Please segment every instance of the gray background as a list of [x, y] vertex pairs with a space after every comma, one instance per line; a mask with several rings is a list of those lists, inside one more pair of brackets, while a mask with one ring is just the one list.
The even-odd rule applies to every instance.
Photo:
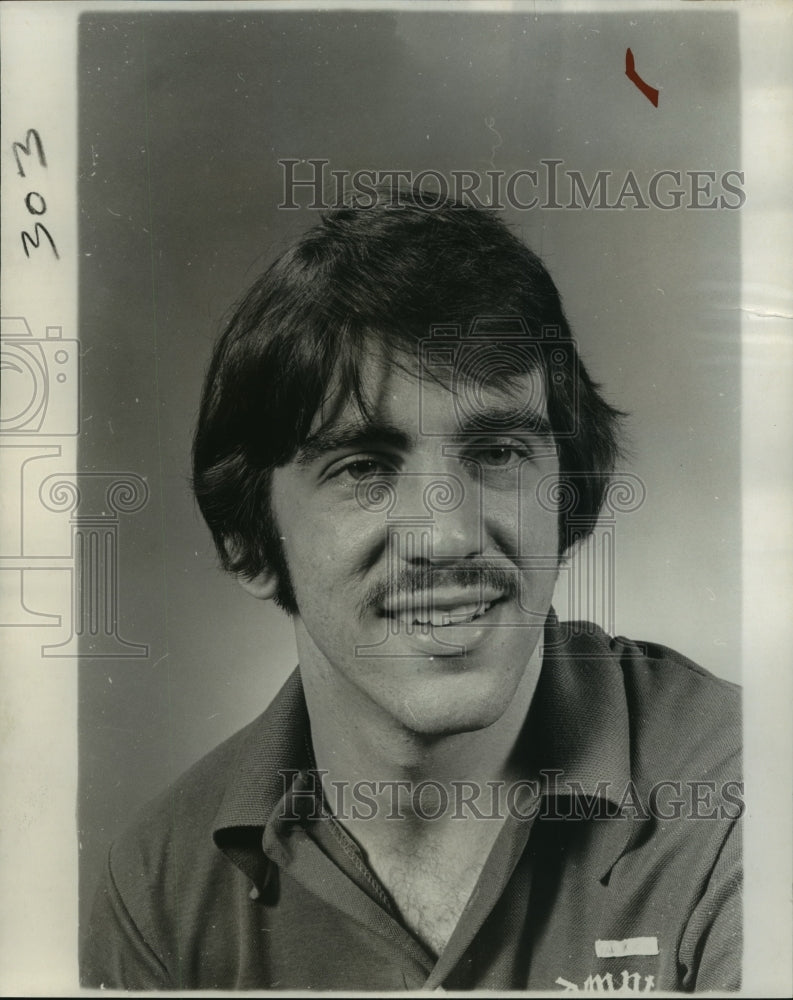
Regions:
[[[701, 9], [654, 12], [560, 14], [385, 11], [84, 14], [79, 35], [82, 417], [80, 469], [138, 473], [150, 484], [150, 503], [120, 523], [120, 632], [129, 641], [149, 643], [148, 659], [84, 660], [80, 669], [80, 780], [81, 906], [87, 905], [108, 843], [140, 805], [203, 753], [263, 710], [295, 662], [291, 625], [276, 609], [250, 599], [217, 569], [209, 537], [189, 496], [189, 449], [201, 379], [224, 314], [268, 261], [315, 216], [310, 211], [280, 212], [281, 158], [326, 157], [334, 169], [531, 170], [543, 158], [558, 158], [591, 181], [597, 170], [633, 171], [646, 181], [655, 170], [740, 170], [737, 17]], [[723, 677], [740, 680], [740, 496], [739, 211], [505, 211], [505, 217], [543, 257], [561, 290], [584, 359], [611, 401], [631, 412], [632, 471], [648, 488], [644, 506], [617, 522], [616, 628], [622, 634], [672, 645]], [[638, 73], [662, 91], [657, 110], [624, 76], [626, 46], [633, 47]]]

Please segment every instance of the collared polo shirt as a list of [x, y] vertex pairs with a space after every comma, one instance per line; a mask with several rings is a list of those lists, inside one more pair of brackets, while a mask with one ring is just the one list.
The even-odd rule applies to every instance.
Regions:
[[86, 934], [81, 962], [83, 985], [146, 990], [468, 990], [617, 991], [737, 989], [740, 982], [741, 936], [740, 885], [740, 722], [738, 690], [665, 647], [611, 638], [589, 623], [551, 623], [546, 628], [543, 665], [522, 741], [526, 774], [535, 778], [515, 798], [460, 920], [441, 955], [433, 955], [413, 936], [342, 823], [316, 814], [309, 721], [297, 670], [265, 713], [196, 764], [112, 846]]

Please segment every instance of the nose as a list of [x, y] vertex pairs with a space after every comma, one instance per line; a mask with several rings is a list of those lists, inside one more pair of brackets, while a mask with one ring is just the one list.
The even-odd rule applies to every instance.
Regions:
[[400, 476], [399, 499], [392, 524], [393, 530], [401, 519], [405, 527], [420, 528], [425, 540], [420, 553], [415, 551], [416, 558], [435, 560], [462, 559], [480, 555], [482, 551], [483, 517], [480, 490], [478, 484], [452, 473], [424, 473]]

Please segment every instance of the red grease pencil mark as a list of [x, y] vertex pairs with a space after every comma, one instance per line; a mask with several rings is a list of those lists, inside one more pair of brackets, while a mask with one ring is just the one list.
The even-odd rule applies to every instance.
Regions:
[[659, 90], [650, 86], [639, 76], [635, 69], [635, 61], [632, 51], [629, 47], [626, 51], [626, 67], [625, 71], [626, 75], [648, 99], [655, 107], [658, 107], [659, 95]]

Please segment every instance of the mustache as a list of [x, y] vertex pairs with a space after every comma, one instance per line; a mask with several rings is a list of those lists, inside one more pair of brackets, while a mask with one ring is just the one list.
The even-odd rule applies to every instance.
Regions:
[[361, 613], [379, 609], [387, 599], [397, 599], [400, 595], [431, 592], [435, 588], [454, 586], [467, 590], [499, 590], [508, 598], [517, 598], [519, 585], [519, 573], [515, 571], [509, 572], [497, 564], [480, 562], [473, 565], [452, 567], [405, 566], [393, 580], [376, 582], [367, 593], [361, 605]]

